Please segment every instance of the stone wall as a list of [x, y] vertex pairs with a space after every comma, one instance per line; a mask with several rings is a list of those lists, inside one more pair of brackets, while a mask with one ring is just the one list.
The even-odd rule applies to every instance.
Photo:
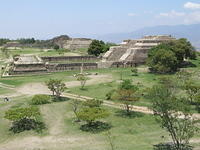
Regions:
[[71, 39], [66, 41], [65, 42], [62, 46], [62, 48], [72, 50], [74, 50], [82, 48], [89, 48], [89, 46], [92, 42], [92, 40], [91, 39], [81, 38], [73, 38], [75, 39]]
[[57, 57], [41, 57], [41, 59], [45, 62], [54, 62], [58, 61], [56, 62], [65, 61], [98, 61], [101, 59], [94, 56], [59, 56]]
[[70, 63], [68, 64], [48, 64], [46, 65], [48, 72], [52, 72], [65, 71], [80, 70], [81, 70], [81, 68], [82, 66], [84, 71], [85, 70], [97, 69], [98, 67], [97, 63]]
[[32, 73], [36, 73], [47, 72], [47, 70], [44, 64], [21, 64], [19, 65], [15, 65], [11, 68], [10, 73], [11, 74], [23, 74]]

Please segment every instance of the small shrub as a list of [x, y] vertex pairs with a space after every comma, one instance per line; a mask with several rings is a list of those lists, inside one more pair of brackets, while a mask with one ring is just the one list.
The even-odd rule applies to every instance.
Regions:
[[106, 94], [106, 100], [112, 100], [112, 98], [113, 94], [117, 91], [116, 90], [112, 90]]
[[36, 95], [32, 98], [31, 103], [33, 105], [39, 105], [46, 104], [50, 103], [50, 99], [51, 97], [47, 95]]
[[131, 71], [133, 73], [132, 76], [138, 76], [138, 69], [136, 68], [132, 68]]

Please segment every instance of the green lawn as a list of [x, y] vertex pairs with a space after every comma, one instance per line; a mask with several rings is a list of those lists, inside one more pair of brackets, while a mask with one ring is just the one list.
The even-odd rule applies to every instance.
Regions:
[[35, 75], [28, 75], [16, 77], [12, 77], [0, 78], [0, 82], [5, 84], [12, 85], [17, 86], [15, 87], [28, 83], [37, 82], [37, 83], [39, 82], [44, 83], [44, 82], [49, 80], [50, 79], [60, 79], [64, 81], [71, 81], [76, 79], [72, 76], [78, 71], [73, 71], [69, 72], [69, 71], [67, 72], [60, 72], [47, 74]]
[[[2, 143], [6, 143], [14, 141], [18, 141], [15, 150], [23, 150], [17, 147], [22, 144], [21, 140], [32, 137], [41, 139], [45, 139], [43, 142], [38, 142], [32, 141], [31, 146], [32, 146], [38, 149], [45, 146], [45, 149], [52, 150], [64, 150], [67, 146], [74, 150], [110, 150], [107, 134], [107, 131], [95, 134], [81, 131], [79, 126], [83, 123], [78, 123], [74, 122], [74, 115], [72, 111], [71, 101], [61, 102], [44, 105], [40, 106], [42, 117], [47, 127], [44, 133], [36, 133], [32, 131], [23, 132], [15, 135], [8, 131], [11, 123], [3, 118], [5, 111], [10, 108], [27, 106], [30, 98], [18, 97], [7, 103], [0, 102], [1, 111], [0, 112], [0, 147]], [[116, 150], [131, 150], [135, 149], [140, 150], [153, 150], [153, 145], [157, 144], [161, 142], [165, 142], [170, 140], [167, 134], [164, 130], [160, 128], [158, 124], [155, 120], [153, 116], [139, 113], [136, 113], [134, 117], [130, 118], [122, 116], [120, 110], [107, 107], [104, 108], [108, 109], [111, 115], [106, 119], [102, 120], [112, 125], [110, 132]], [[55, 146], [50, 137], [54, 137], [58, 139], [57, 143]], [[63, 143], [63, 139], [64, 140], [71, 139], [71, 143]], [[199, 135], [195, 135], [195, 138], [199, 138]], [[25, 146], [30, 148], [30, 145], [26, 145]], [[161, 138], [162, 135], [165, 138]], [[198, 143], [196, 146], [200, 146]], [[39, 145], [41, 143], [44, 145]], [[61, 142], [59, 139], [62, 139]]]

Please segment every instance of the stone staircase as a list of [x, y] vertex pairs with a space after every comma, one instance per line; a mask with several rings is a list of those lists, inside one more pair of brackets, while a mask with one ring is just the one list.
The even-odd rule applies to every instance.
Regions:
[[120, 61], [124, 61], [132, 54], [133, 50], [132, 49], [128, 49], [126, 52], [126, 54], [125, 52], [119, 60]]
[[105, 58], [104, 56], [104, 61], [105, 59], [108, 61], [119, 61], [119, 60], [122, 56], [127, 50], [128, 49], [120, 46], [116, 47], [114, 47], [109, 51], [112, 51], [106, 54], [108, 56]]

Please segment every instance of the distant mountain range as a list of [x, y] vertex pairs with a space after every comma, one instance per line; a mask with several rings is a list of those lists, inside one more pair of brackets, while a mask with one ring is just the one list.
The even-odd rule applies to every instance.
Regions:
[[99, 36], [97, 38], [108, 42], [121, 43], [123, 40], [128, 39], [135, 39], [140, 38], [146, 35], [172, 35], [173, 37], [180, 38], [186, 38], [191, 41], [191, 42], [199, 51], [200, 47], [200, 24], [195, 24], [191, 25], [179, 25], [171, 26], [163, 25], [161, 26], [147, 27], [128, 33], [118, 33], [110, 34]]

